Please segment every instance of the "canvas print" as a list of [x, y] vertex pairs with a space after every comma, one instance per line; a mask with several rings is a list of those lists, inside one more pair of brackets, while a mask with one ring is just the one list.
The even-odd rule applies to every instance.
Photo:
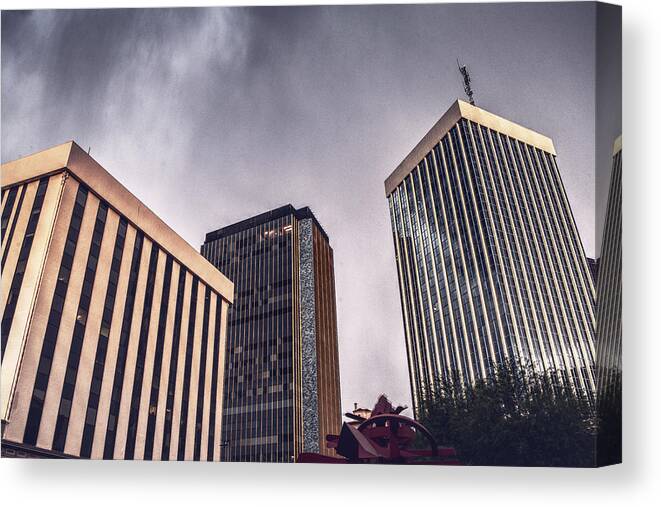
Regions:
[[286, 463], [596, 467], [621, 462], [622, 303], [621, 298], [621, 7], [593, 2], [247, 7], [2, 11], [1, 405], [3, 458], [45, 458]]

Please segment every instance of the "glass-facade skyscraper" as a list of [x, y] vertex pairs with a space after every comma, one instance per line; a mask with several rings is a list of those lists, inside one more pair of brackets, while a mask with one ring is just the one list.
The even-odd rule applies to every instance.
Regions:
[[622, 141], [620, 136], [614, 142], [609, 191], [601, 247], [600, 267], [596, 289], [596, 328], [597, 370], [597, 409], [600, 421], [597, 439], [597, 455], [600, 466], [622, 462], [622, 226]]
[[462, 101], [456, 101], [385, 182], [391, 217], [413, 399], [416, 410], [422, 395], [441, 379], [457, 376], [468, 384], [485, 375], [494, 366], [512, 357], [529, 363], [540, 371], [556, 370], [563, 381], [592, 396], [594, 392], [594, 286], [584, 251], [560, 176], [551, 139]]
[[292, 462], [301, 452], [332, 453], [325, 446], [326, 434], [338, 434], [341, 421], [333, 253], [327, 235], [308, 207], [297, 209], [287, 205], [209, 233], [201, 249], [201, 254], [235, 282], [235, 300], [229, 311], [223, 403], [222, 461]]
[[596, 330], [598, 357], [598, 364], [601, 369], [599, 377], [599, 388], [602, 393], [614, 379], [614, 375], [621, 373], [622, 333], [622, 179], [622, 151], [621, 136], [614, 143], [611, 178], [602, 241], [600, 264], [597, 287], [597, 319]]

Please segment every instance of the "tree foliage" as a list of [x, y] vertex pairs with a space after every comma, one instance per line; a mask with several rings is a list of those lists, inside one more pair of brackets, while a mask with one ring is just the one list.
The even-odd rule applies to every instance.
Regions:
[[576, 393], [559, 380], [561, 372], [550, 371], [544, 374], [537, 373], [532, 366], [509, 362], [495, 368], [488, 376], [472, 385], [463, 385], [458, 379], [438, 381], [436, 389], [424, 394], [418, 410], [418, 418], [432, 433], [439, 444], [455, 447], [463, 463], [469, 465], [514, 466], [549, 466], [590, 467], [596, 465], [597, 419], [593, 406], [585, 396]]

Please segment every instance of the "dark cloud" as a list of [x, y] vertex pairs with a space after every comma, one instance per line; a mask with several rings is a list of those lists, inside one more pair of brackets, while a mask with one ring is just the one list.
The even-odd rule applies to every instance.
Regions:
[[409, 402], [408, 375], [384, 179], [462, 91], [455, 60], [459, 56], [471, 69], [479, 105], [554, 138], [565, 183], [588, 254], [594, 252], [594, 5], [586, 3], [507, 4], [266, 8], [2, 12], [2, 159], [6, 161], [73, 138], [194, 246], [201, 242], [205, 232], [288, 202], [311, 207], [329, 234], [335, 252], [343, 402], [346, 409], [355, 401], [368, 405], [383, 391], [399, 402]]

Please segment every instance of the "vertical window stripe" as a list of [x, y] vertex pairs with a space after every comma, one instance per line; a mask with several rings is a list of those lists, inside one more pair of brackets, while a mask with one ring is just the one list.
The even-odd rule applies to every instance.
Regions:
[[127, 293], [120, 336], [118, 354], [113, 383], [103, 455], [104, 459], [113, 459], [117, 428], [117, 420], [119, 414], [126, 362], [128, 350], [135, 298], [141, 256], [144, 239], [144, 235], [141, 231], [137, 231], [131, 264]]
[[202, 335], [200, 354], [200, 360], [198, 384], [195, 430], [194, 451], [194, 461], [199, 461], [201, 454], [201, 442], [202, 432], [203, 412], [205, 392], [205, 377], [208, 342], [209, 310], [211, 295], [211, 290], [207, 285], [205, 293], [204, 310], [203, 316]]
[[161, 460], [169, 460], [171, 441], [171, 432], [173, 421], [173, 415], [179, 355], [179, 348], [181, 336], [181, 323], [183, 310], [186, 274], [186, 269], [181, 265], [179, 276], [177, 291], [177, 296], [174, 321], [171, 356], [167, 387], [166, 410], [164, 424], [164, 432], [162, 448]]
[[188, 327], [188, 334], [185, 359], [184, 380], [180, 418], [179, 440], [178, 445], [177, 460], [185, 460], [185, 452], [190, 391], [190, 390], [195, 328], [198, 286], [199, 281], [196, 275], [193, 278]]
[[153, 449], [157, 410], [158, 412], [158, 403], [165, 337], [166, 324], [168, 313], [169, 300], [173, 263], [173, 258], [168, 254], [166, 262], [159, 317], [154, 363], [151, 384], [145, 445], [144, 459], [151, 460], [153, 456]]
[[88, 315], [102, 241], [105, 229], [108, 207], [106, 203], [100, 203], [97, 213], [89, 252], [81, 291], [65, 373], [64, 384], [62, 390], [52, 445], [53, 450], [63, 451], [65, 446], [71, 408], [78, 371]]
[[91, 384], [86, 412], [80, 453], [81, 457], [89, 458], [91, 454], [97, 415], [108, 345], [118, 281], [127, 230], [127, 220], [122, 217], [119, 221], [111, 265], [108, 284], [102, 316], [101, 324], [93, 368]]
[[[587, 284], [572, 283], [587, 278], [587, 268], [569, 208], [560, 198], [564, 193], [553, 156], [511, 137], [461, 118], [389, 195], [392, 225], [414, 405], [429, 387], [430, 379], [458, 375], [465, 383], [473, 382], [496, 364], [513, 355], [531, 363], [539, 370], [556, 366], [565, 380], [575, 376], [574, 370], [590, 362], [591, 331], [580, 323], [588, 321], [591, 304]], [[435, 340], [439, 340], [440, 358], [435, 358]]]
[[1, 345], [1, 354], [3, 358], [11, 328], [25, 272], [30, 254], [33, 241], [40, 215], [41, 209], [48, 184], [48, 177], [40, 179], [30, 215], [19, 253], [15, 270], [7, 296], [2, 320], [0, 326], [2, 330]]
[[216, 410], [218, 386], [218, 374], [220, 350], [220, 330], [222, 311], [222, 299], [218, 295], [216, 306], [216, 316], [214, 332], [212, 373], [211, 386], [211, 395], [209, 417], [209, 435], [207, 453], [207, 460], [212, 462], [214, 458], [215, 442]]
[[153, 300], [155, 279], [158, 259], [159, 250], [156, 243], [152, 243], [146, 286], [137, 353], [137, 355], [128, 420], [127, 438], [126, 442], [124, 459], [133, 459], [134, 457], [139, 412], [144, 374], [145, 363]]
[[[6, 226], [3, 211], [2, 228], [2, 240], [5, 245], [5, 249], [2, 256], [0, 268], [4, 269], [5, 264], [10, 248], [11, 243], [18, 219], [21, 210], [27, 187], [27, 185], [22, 185], [19, 198], [7, 237], [5, 237], [5, 228]], [[10, 220], [8, 216], [6, 220]]]
[[[46, 393], [48, 387], [53, 358], [57, 341], [64, 304], [68, 290], [70, 276], [73, 266], [73, 261], [87, 198], [88, 192], [84, 186], [80, 185], [77, 192], [58, 275], [39, 361], [36, 377], [30, 402], [23, 442], [30, 445], [35, 445], [38, 436]], [[40, 185], [46, 180], [41, 180]]]
[[[208, 375], [212, 376], [211, 397], [216, 396], [222, 401], [222, 412], [210, 405], [207, 450], [209, 460], [220, 450], [222, 461], [253, 461], [290, 462], [302, 445], [301, 388], [301, 348], [298, 343], [300, 326], [299, 257], [300, 240], [298, 228], [299, 219], [295, 210], [284, 210], [279, 215], [243, 228], [238, 228], [207, 242], [202, 248], [203, 255], [235, 283], [235, 299], [227, 314], [227, 333], [224, 347], [218, 334], [208, 340], [219, 340], [217, 347], [223, 347], [226, 353], [214, 350], [213, 361], [218, 361], [217, 368], [225, 368], [222, 386], [216, 386], [223, 373], [213, 373], [213, 362]], [[215, 319], [221, 319], [222, 305]], [[219, 431], [218, 417], [223, 419]]]
[[11, 214], [14, 208], [14, 204], [16, 196], [20, 189], [22, 192], [27, 185], [21, 186], [14, 186], [8, 191], [7, 200], [2, 211], [1, 220], [1, 233], [2, 241], [4, 244], [6, 230], [8, 225]]

